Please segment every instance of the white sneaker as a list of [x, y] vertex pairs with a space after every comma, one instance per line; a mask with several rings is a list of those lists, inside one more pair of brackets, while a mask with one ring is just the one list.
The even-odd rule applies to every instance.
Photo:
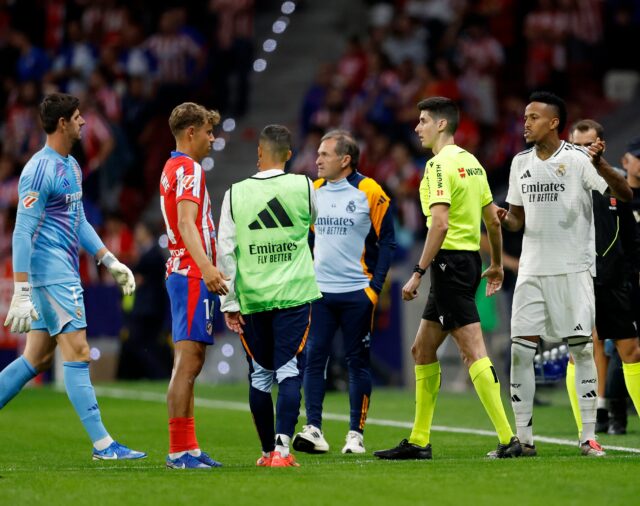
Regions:
[[302, 452], [316, 454], [321, 453], [325, 453], [329, 451], [329, 445], [325, 439], [321, 430], [313, 425], [304, 425], [303, 430], [295, 435], [292, 444], [294, 449]]
[[358, 454], [362, 454], [366, 452], [364, 445], [363, 438], [363, 434], [359, 433], [360, 432], [350, 430], [347, 435], [345, 440], [346, 442], [345, 446], [342, 449], [342, 453], [345, 454], [351, 453]]

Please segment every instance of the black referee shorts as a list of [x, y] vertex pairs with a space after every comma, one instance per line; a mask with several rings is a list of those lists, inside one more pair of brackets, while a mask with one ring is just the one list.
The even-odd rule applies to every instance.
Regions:
[[615, 285], [600, 285], [596, 283], [594, 285], [596, 312], [596, 329], [600, 340], [611, 339], [624, 339], [638, 337], [632, 301], [632, 287], [630, 281], [626, 281]]
[[432, 261], [430, 272], [431, 286], [427, 302], [422, 317], [423, 319], [440, 323], [442, 329], [448, 331], [473, 323], [479, 322], [480, 320], [475, 300], [475, 296], [481, 279], [481, 260], [479, 252], [465, 251], [441, 250]]

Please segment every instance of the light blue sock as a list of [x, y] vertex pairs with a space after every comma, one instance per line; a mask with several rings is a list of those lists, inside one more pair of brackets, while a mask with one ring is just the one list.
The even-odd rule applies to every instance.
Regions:
[[93, 443], [104, 438], [109, 436], [101, 420], [100, 412], [94, 390], [90, 379], [88, 362], [64, 362], [64, 381], [67, 394], [90, 438]]
[[4, 407], [10, 400], [18, 394], [25, 384], [37, 375], [36, 369], [28, 362], [24, 356], [20, 356], [0, 372], [0, 409]]

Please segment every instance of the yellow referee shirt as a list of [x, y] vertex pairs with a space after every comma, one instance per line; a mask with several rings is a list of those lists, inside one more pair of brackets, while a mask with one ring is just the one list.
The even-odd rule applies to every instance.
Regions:
[[427, 227], [431, 226], [431, 216], [430, 207], [435, 204], [449, 204], [449, 216], [448, 231], [441, 249], [450, 250], [478, 251], [480, 247], [482, 208], [493, 201], [485, 171], [474, 155], [455, 145], [447, 145], [435, 156], [427, 162], [423, 179], [420, 185], [420, 198], [423, 212], [427, 218]]

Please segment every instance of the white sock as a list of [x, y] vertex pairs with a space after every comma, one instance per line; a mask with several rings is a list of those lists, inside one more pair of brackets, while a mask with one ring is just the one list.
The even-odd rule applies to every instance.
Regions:
[[181, 452], [169, 453], [169, 458], [172, 460], [174, 460], [181, 457], [187, 453], [187, 451], [179, 451]]
[[287, 457], [289, 454], [289, 447], [290, 437], [286, 435], [282, 434], [276, 434], [275, 441], [275, 451], [279, 452], [282, 457]]
[[597, 409], [607, 409], [607, 399], [604, 397], [598, 397], [597, 400]]
[[590, 341], [577, 344], [569, 344], [570, 352], [574, 359], [575, 365], [575, 373], [576, 389], [582, 422], [583, 427], [582, 436], [582, 442], [595, 438], [595, 428], [597, 405], [597, 390], [598, 386], [596, 365], [593, 356], [593, 343]]
[[533, 413], [533, 401], [535, 393], [535, 376], [533, 364], [534, 357], [538, 346], [533, 342], [518, 338], [512, 339], [511, 356], [510, 390], [512, 406], [514, 412], [518, 437], [522, 443], [533, 445], [532, 415]]
[[201, 451], [199, 448], [195, 448], [197, 449], [188, 450], [188, 453], [193, 456], [197, 458], [198, 457], [200, 457], [202, 452]]
[[94, 442], [93, 445], [96, 450], [100, 451], [105, 449], [109, 447], [114, 441], [110, 435], [107, 435], [107, 436], [101, 439]]

